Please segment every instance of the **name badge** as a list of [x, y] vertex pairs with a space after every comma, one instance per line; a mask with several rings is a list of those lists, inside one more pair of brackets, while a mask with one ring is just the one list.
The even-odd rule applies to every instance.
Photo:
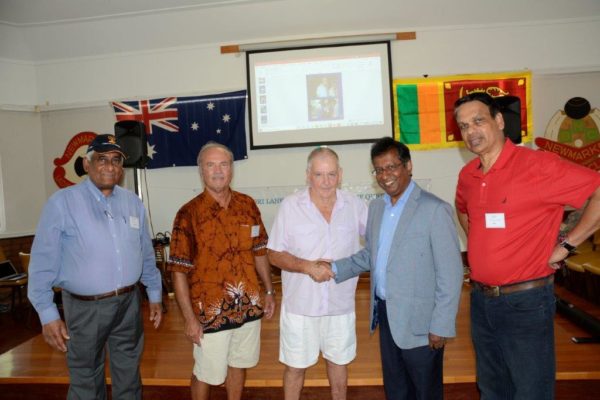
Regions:
[[251, 236], [252, 238], [257, 237], [259, 236], [260, 228], [260, 226], [258, 225], [253, 225], [251, 229]]
[[139, 222], [139, 218], [135, 216], [130, 216], [129, 219], [129, 224], [131, 228], [135, 229], [139, 229], [140, 227]]
[[485, 217], [486, 228], [493, 229], [503, 229], [506, 227], [505, 224], [505, 217], [504, 213], [487, 213], [486, 212]]

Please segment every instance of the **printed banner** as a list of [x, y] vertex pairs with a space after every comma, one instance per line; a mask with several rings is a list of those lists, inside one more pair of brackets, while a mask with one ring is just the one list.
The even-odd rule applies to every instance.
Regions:
[[531, 99], [531, 72], [521, 72], [490, 74], [466, 75], [409, 79], [397, 79], [393, 81], [394, 99], [394, 120], [395, 138], [408, 145], [411, 149], [422, 150], [463, 146], [462, 136], [454, 119], [453, 110], [454, 102], [461, 97], [473, 92], [485, 92], [494, 97], [500, 97], [509, 95], [519, 97], [521, 104], [521, 133], [523, 142], [529, 142], [533, 135]]
[[[285, 197], [297, 191], [304, 189], [307, 186], [273, 186], [269, 187], [248, 187], [234, 188], [234, 190], [247, 194], [254, 199], [261, 213], [263, 222], [268, 232], [270, 232], [271, 228], [280, 204]], [[374, 199], [383, 196], [383, 190], [371, 183], [359, 183], [357, 184], [343, 184], [342, 189], [353, 193], [367, 203]], [[431, 179], [413, 179], [422, 189], [431, 190]]]
[[111, 102], [117, 121], [132, 120], [143, 122], [146, 130], [148, 146], [148, 168], [156, 168], [176, 166], [195, 166], [197, 155], [201, 147], [209, 141], [215, 141], [228, 147], [234, 153], [234, 160], [247, 159], [245, 123], [246, 90], [241, 91], [212, 95], [188, 97], [172, 97], [144, 100], [131, 100]]

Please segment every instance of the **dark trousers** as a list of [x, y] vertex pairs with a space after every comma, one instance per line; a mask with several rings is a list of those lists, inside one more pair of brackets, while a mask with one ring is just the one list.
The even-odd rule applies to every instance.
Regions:
[[476, 355], [477, 381], [482, 400], [550, 400], [554, 398], [555, 369], [554, 338], [554, 321], [555, 307], [554, 286], [550, 284], [542, 287], [495, 297], [486, 297], [483, 292], [475, 289], [471, 292], [471, 333]]
[[139, 365], [143, 348], [143, 323], [140, 308], [141, 297], [137, 289], [129, 293], [97, 301], [82, 301], [74, 298], [63, 290], [63, 303], [67, 328], [71, 339], [67, 341], [67, 364], [69, 369], [70, 383], [67, 399], [106, 399], [105, 368], [105, 347], [109, 351], [113, 399], [142, 399], [142, 392]]
[[443, 399], [443, 349], [433, 350], [426, 346], [409, 349], [402, 349], [396, 345], [392, 337], [387, 316], [385, 300], [377, 300], [377, 313], [380, 330], [379, 334], [385, 395], [387, 400], [432, 400]]

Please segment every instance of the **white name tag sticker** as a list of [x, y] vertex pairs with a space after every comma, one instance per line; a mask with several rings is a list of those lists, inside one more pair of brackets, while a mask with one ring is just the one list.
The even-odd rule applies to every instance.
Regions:
[[486, 228], [493, 229], [503, 229], [506, 227], [505, 224], [505, 217], [504, 213], [486, 213], [485, 216]]
[[140, 227], [139, 222], [139, 218], [135, 216], [130, 216], [129, 219], [129, 224], [131, 228], [135, 229], [139, 229]]
[[253, 225], [251, 229], [251, 236], [252, 238], [257, 237], [259, 236], [260, 230], [260, 226], [258, 225]]

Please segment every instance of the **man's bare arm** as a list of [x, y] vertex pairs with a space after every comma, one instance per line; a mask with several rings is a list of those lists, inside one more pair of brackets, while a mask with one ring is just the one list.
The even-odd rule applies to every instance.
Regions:
[[317, 282], [321, 282], [326, 281], [334, 277], [334, 276], [329, 263], [319, 260], [310, 261], [295, 256], [287, 252], [279, 252], [271, 250], [268, 250], [268, 258], [270, 263], [285, 271], [301, 273], [309, 275], [314, 280]]

